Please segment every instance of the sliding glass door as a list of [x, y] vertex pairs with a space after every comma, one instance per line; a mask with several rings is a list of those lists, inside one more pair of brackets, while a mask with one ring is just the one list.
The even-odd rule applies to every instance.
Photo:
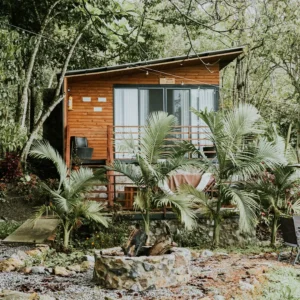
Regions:
[[147, 118], [152, 112], [159, 111], [164, 111], [164, 89], [160, 88], [151, 88], [146, 89], [142, 88], [139, 91], [140, 100], [139, 103], [139, 117], [140, 115], [139, 123], [141, 126], [145, 125]]
[[[116, 145], [123, 139], [128, 139], [132, 136], [137, 138], [138, 132], [138, 126], [145, 125], [147, 118], [152, 112], [159, 111], [165, 111], [177, 117], [179, 126], [177, 130], [178, 132], [177, 138], [191, 138], [192, 141], [199, 149], [212, 144], [207, 138], [207, 134], [208, 130], [204, 123], [197, 116], [190, 112], [190, 108], [192, 107], [198, 110], [202, 110], [206, 109], [215, 111], [217, 108], [216, 89], [207, 87], [203, 88], [193, 87], [174, 87], [170, 86], [164, 87], [159, 86], [143, 87], [129, 87], [116, 87], [114, 90], [114, 118]], [[125, 157], [131, 158], [133, 154], [129, 154]], [[189, 137], [188, 132], [192, 134]], [[119, 157], [117, 153], [115, 157]], [[201, 125], [201, 130], [198, 129]], [[124, 159], [124, 154], [121, 155]]]

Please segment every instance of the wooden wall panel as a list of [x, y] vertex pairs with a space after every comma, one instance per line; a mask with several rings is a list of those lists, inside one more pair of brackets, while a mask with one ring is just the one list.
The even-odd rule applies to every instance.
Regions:
[[[161, 78], [175, 78], [175, 84], [196, 84], [203, 85], [207, 84], [214, 85], [219, 85], [219, 64], [209, 66], [209, 69], [200, 64], [192, 66], [181, 66], [179, 62], [177, 67], [169, 68], [165, 66], [156, 68], [160, 73], [148, 70], [149, 74], [146, 76], [146, 69], [140, 70], [129, 70], [119, 71], [112, 73], [106, 73], [94, 75], [85, 75], [73, 77], [68, 77], [67, 84], [67, 91], [66, 101], [70, 95], [73, 99], [73, 111], [67, 111], [65, 126], [69, 126], [69, 130], [70, 136], [84, 136], [88, 138], [89, 146], [94, 148], [93, 159], [107, 159], [107, 125], [113, 125], [113, 85], [118, 84], [130, 84], [134, 85], [141, 84], [159, 84]], [[91, 102], [82, 102], [82, 97], [91, 97]], [[102, 112], [94, 112], [93, 107], [102, 107]], [[98, 97], [105, 97], [107, 102], [98, 102]], [[66, 151], [66, 157], [68, 154], [66, 149]]]

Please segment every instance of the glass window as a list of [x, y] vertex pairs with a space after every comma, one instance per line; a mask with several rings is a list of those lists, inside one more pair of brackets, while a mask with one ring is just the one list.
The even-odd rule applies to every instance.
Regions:
[[178, 120], [178, 125], [182, 127], [177, 128], [177, 138], [191, 139], [197, 148], [202, 148], [211, 144], [207, 137], [208, 129], [204, 122], [200, 120], [197, 116], [190, 112], [190, 108], [192, 107], [198, 110], [202, 110], [206, 108], [209, 110], [216, 110], [216, 94], [214, 88], [209, 88], [187, 87], [183, 88], [161, 87], [157, 87], [115, 88], [114, 111], [114, 118], [116, 145], [117, 146], [120, 140], [128, 138], [132, 136], [137, 140], [138, 134], [138, 126], [143, 126], [146, 122], [148, 115], [155, 111], [165, 111], [176, 116]]
[[[211, 110], [216, 111], [215, 90], [211, 89], [205, 88], [207, 89], [191, 89], [191, 106], [199, 111], [200, 110], [204, 110], [205, 108], [209, 111]], [[209, 131], [205, 123], [194, 114], [191, 114], [191, 120], [192, 142], [199, 148], [203, 148], [203, 147], [212, 145], [211, 141], [209, 141], [207, 135]], [[200, 125], [200, 130], [198, 129]]]
[[158, 89], [141, 89], [140, 92], [140, 125], [144, 125], [150, 113], [157, 111], [163, 111], [164, 109], [164, 93], [162, 88]]
[[138, 135], [139, 116], [138, 109], [138, 90], [135, 88], [124, 88], [115, 88], [114, 111], [115, 139], [115, 152], [116, 150], [115, 158], [131, 158], [133, 154], [129, 153], [124, 153], [124, 151], [120, 149], [120, 144], [121, 146], [124, 139], [131, 139], [129, 138], [137, 139]]

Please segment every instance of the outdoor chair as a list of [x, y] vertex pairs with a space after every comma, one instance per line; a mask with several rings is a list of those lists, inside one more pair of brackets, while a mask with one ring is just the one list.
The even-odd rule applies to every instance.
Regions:
[[[293, 216], [293, 218], [281, 218], [280, 221], [280, 229], [281, 229], [284, 242], [284, 245], [291, 247], [292, 247], [291, 252], [290, 261], [292, 258], [292, 254], [293, 256], [294, 249], [296, 249], [296, 256], [293, 265], [295, 265], [299, 258], [300, 252], [300, 216]], [[278, 261], [280, 261], [282, 253], [281, 251], [278, 256]]]
[[93, 154], [93, 148], [88, 147], [88, 141], [86, 137], [74, 137], [74, 143], [73, 145], [74, 149], [74, 153], [81, 159], [91, 159]]

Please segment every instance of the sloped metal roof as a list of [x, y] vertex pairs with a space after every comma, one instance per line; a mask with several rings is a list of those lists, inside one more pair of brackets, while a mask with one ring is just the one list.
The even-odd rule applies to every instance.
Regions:
[[153, 60], [143, 61], [138, 62], [112, 66], [108, 66], [88, 69], [72, 70], [66, 72], [65, 76], [70, 76], [71, 77], [74, 75], [79, 75], [99, 73], [111, 71], [115, 71], [127, 69], [143, 67], [162, 64], [171, 63], [178, 61], [186, 61], [194, 59], [200, 59], [198, 58], [204, 59], [210, 57], [217, 56], [221, 56], [225, 57], [221, 60], [224, 60], [228, 62], [232, 61], [235, 57], [226, 60], [226, 56], [232, 54], [236, 54], [237, 57], [242, 51], [244, 47], [242, 46], [240, 47], [231, 48], [225, 49], [212, 51], [208, 51], [192, 55], [178, 56], [171, 57]]

